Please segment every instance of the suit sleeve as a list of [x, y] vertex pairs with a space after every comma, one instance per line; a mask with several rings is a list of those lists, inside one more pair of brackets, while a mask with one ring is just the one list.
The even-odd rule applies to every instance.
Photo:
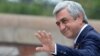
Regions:
[[[82, 45], [80, 49], [75, 49], [67, 47], [57, 44], [57, 54], [53, 56], [100, 56], [100, 43], [96, 43], [96, 42], [91, 40], [87, 40], [85, 41], [82, 43], [81, 42]], [[99, 45], [98, 46], [98, 44], [99, 44]]]

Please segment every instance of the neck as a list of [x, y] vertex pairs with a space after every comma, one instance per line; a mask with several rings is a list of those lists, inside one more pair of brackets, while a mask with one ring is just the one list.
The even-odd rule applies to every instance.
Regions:
[[76, 35], [73, 40], [75, 40], [77, 37], [82, 28], [85, 24], [86, 23], [83, 23], [79, 25], [81, 26], [77, 29], [79, 29], [76, 33]]
[[74, 40], [74, 42], [75, 44], [80, 35], [87, 25], [85, 24], [84, 23], [77, 35]]

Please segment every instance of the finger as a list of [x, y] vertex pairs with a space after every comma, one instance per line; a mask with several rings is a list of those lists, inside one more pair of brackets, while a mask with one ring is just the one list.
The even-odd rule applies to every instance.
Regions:
[[45, 31], [43, 31], [44, 37], [45, 41], [46, 40], [48, 36], [47, 37], [47, 32]]
[[38, 32], [40, 36], [44, 39], [46, 39], [48, 37], [48, 33], [44, 30], [42, 31], [40, 31]]
[[47, 36], [46, 38], [46, 32], [45, 34], [46, 30], [45, 32], [44, 30], [40, 32], [40, 34], [44, 44], [47, 42], [47, 38], [46, 40]]
[[41, 36], [37, 33], [33, 34], [38, 38], [41, 38]]
[[36, 51], [44, 51], [44, 48], [42, 47], [36, 47]]
[[45, 42], [48, 42], [48, 38], [49, 36], [47, 32], [46, 31], [42, 31], [43, 38]]
[[46, 38], [46, 31], [43, 30], [42, 33], [45, 40]]
[[50, 32], [48, 34], [50, 40], [52, 40], [52, 36]]
[[38, 33], [35, 33], [35, 36], [39, 39], [42, 44], [44, 40], [42, 38]]
[[45, 32], [47, 40], [52, 40], [52, 37], [50, 31], [49, 33]]
[[38, 31], [38, 33], [34, 35], [36, 35], [37, 38], [38, 36], [38, 38], [42, 44], [45, 44], [47, 42], [47, 38], [46, 40], [45, 35], [43, 31]]
[[52, 42], [51, 37], [49, 37], [49, 33], [45, 32], [44, 31], [45, 37], [44, 41], [45, 39], [45, 43], [43, 44], [48, 45]]
[[49, 36], [47, 32], [43, 31], [45, 32], [43, 32], [45, 36], [45, 39], [44, 40], [48, 43]]
[[45, 31], [38, 31], [38, 33], [43, 39], [45, 37], [43, 32]]
[[46, 41], [46, 34], [44, 32], [46, 31], [42, 30], [44, 31], [39, 31], [38, 33], [41, 37], [42, 43], [45, 43]]

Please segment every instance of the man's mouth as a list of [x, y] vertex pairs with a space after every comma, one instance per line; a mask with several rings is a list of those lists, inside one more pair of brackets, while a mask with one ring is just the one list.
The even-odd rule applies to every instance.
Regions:
[[68, 29], [65, 29], [63, 32], [64, 34], [67, 33]]

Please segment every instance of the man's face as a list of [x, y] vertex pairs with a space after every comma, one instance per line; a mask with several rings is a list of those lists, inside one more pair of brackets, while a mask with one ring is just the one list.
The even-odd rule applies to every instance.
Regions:
[[76, 37], [82, 26], [82, 19], [79, 19], [82, 17], [77, 17], [76, 20], [72, 17], [66, 9], [62, 9], [61, 11], [57, 13], [56, 18], [57, 22], [56, 20], [56, 23], [60, 30], [62, 34], [68, 38], [71, 38], [72, 39]]

